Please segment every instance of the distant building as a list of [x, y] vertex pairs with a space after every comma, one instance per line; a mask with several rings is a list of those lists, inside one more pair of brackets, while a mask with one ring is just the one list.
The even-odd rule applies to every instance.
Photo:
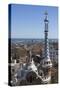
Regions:
[[56, 46], [52, 43], [53, 44], [50, 44], [49, 48], [50, 48], [49, 52], [50, 50], [50, 58], [54, 64], [54, 62], [57, 63], [58, 63], [58, 44], [56, 43], [55, 42]]

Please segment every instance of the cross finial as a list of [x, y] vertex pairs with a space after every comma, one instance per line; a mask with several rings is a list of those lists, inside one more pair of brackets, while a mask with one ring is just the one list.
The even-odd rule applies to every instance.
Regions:
[[46, 10], [45, 12], [44, 15], [45, 13], [45, 18], [44, 22], [48, 22], [48, 14]]
[[48, 15], [47, 11], [45, 11], [45, 15]]

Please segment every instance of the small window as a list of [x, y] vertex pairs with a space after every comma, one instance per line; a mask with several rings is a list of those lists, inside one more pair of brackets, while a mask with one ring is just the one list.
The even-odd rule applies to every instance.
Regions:
[[48, 64], [48, 62], [45, 63]]
[[15, 70], [13, 68], [12, 70], [13, 74]]
[[50, 60], [49, 63], [50, 65]]
[[42, 73], [39, 75], [42, 76]]

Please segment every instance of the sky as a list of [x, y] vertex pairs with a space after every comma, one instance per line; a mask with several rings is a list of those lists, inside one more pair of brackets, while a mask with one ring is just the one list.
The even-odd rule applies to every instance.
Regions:
[[40, 6], [36, 5], [28, 5], [16, 4], [12, 4], [11, 7], [11, 38], [40, 38], [38, 39], [44, 38], [44, 29], [45, 31], [44, 26], [44, 21], [45, 15], [44, 14], [47, 10], [48, 14], [49, 26], [48, 32], [49, 30], [49, 35], [48, 33], [49, 38], [56, 39], [58, 38], [58, 7], [44, 6], [42, 6], [38, 5]]

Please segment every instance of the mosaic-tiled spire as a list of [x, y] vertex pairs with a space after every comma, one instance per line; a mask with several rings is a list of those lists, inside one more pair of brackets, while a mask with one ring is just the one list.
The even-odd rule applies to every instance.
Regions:
[[45, 25], [45, 32], [44, 30], [45, 36], [45, 57], [46, 59], [50, 59], [49, 52], [49, 48], [48, 35], [48, 22], [49, 24], [48, 18], [48, 14], [49, 13], [45, 12], [45, 17], [44, 21]]

